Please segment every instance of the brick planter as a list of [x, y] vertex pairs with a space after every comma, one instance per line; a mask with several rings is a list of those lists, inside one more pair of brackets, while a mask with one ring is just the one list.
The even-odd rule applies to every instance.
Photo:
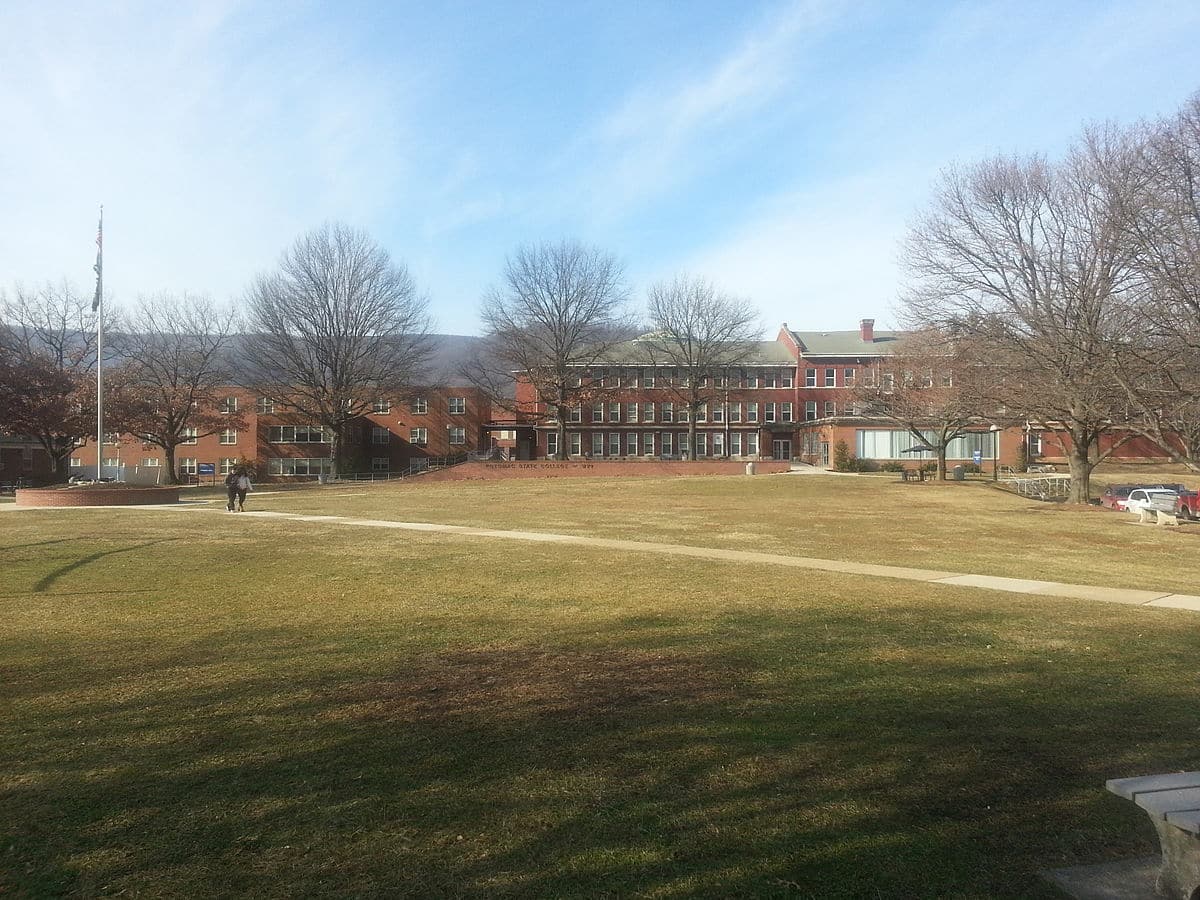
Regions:
[[80, 488], [20, 489], [16, 491], [15, 506], [50, 508], [107, 506], [130, 506], [175, 503], [179, 501], [180, 487], [140, 487], [136, 488]]

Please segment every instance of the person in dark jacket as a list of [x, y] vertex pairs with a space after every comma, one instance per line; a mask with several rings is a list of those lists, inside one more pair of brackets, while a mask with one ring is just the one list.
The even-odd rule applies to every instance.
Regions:
[[240, 469], [233, 469], [227, 476], [224, 482], [227, 489], [227, 511], [231, 512], [235, 512], [235, 504], [238, 498], [238, 480], [240, 476]]

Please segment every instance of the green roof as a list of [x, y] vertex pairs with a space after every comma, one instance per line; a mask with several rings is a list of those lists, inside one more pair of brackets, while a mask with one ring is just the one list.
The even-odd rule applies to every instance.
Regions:
[[874, 331], [874, 340], [870, 342], [863, 341], [859, 330], [851, 331], [807, 332], [790, 331], [805, 356], [876, 356], [893, 352], [903, 336], [902, 332]]

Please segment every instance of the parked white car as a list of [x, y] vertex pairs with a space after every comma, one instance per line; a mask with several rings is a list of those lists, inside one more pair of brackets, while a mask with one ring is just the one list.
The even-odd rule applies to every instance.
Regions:
[[1128, 511], [1136, 512], [1143, 509], [1160, 510], [1173, 513], [1178, 496], [1177, 492], [1163, 489], [1139, 489], [1132, 490], [1124, 502], [1124, 508]]

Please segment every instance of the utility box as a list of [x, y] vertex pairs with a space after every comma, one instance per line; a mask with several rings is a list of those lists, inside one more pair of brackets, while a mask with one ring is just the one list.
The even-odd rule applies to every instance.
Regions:
[[755, 475], [756, 471], [756, 467], [754, 461], [750, 461], [746, 463], [745, 473], [750, 476]]
[[965, 469], [963, 465], [954, 465], [952, 472], [954, 481], [965, 481]]

